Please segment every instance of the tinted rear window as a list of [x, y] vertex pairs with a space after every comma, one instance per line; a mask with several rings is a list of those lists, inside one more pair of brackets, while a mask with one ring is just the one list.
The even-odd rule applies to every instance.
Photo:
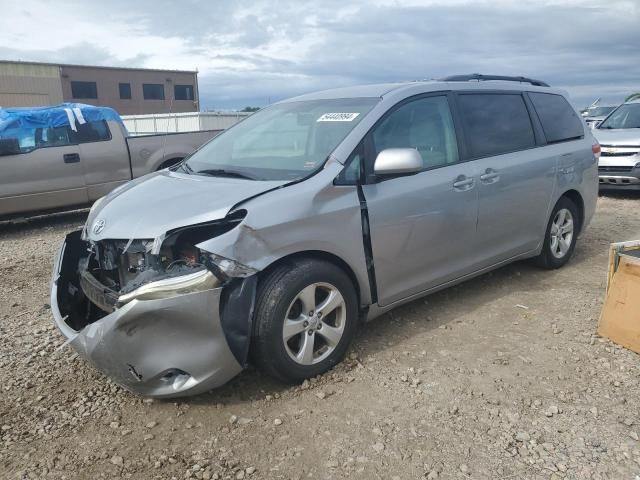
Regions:
[[530, 148], [535, 146], [535, 138], [529, 115], [524, 100], [520, 94], [461, 94], [458, 98], [461, 111], [465, 122], [467, 138], [473, 157], [481, 157], [501, 154]]
[[555, 143], [580, 138], [584, 135], [582, 123], [577, 114], [564, 97], [560, 95], [534, 92], [530, 92], [529, 95], [541, 122], [546, 139], [550, 143]]
[[100, 141], [106, 141], [111, 139], [110, 132], [106, 122], [102, 120], [98, 121], [87, 122], [77, 126], [77, 134], [78, 142], [82, 143], [86, 143]]

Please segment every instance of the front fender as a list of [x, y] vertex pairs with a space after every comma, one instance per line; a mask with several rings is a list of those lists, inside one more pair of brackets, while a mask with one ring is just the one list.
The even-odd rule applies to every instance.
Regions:
[[[282, 258], [303, 252], [313, 251], [324, 252], [339, 258], [351, 269], [358, 283], [362, 304], [367, 305], [372, 302], [363, 244], [361, 210], [355, 186], [334, 186], [332, 173], [318, 175], [301, 183], [272, 191], [241, 204], [241, 208], [248, 210], [247, 216], [235, 229], [199, 244], [199, 248], [234, 260], [260, 271]], [[327, 186], [326, 179], [332, 180]]]

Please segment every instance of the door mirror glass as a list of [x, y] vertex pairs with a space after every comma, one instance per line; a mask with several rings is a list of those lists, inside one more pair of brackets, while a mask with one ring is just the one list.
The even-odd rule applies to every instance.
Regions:
[[407, 174], [420, 172], [423, 168], [423, 160], [419, 151], [414, 148], [390, 148], [381, 151], [376, 158], [374, 166], [374, 173], [377, 175], [386, 175]]

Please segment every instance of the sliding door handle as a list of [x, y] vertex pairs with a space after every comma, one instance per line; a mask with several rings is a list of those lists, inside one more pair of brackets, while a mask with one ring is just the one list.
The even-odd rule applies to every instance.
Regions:
[[484, 183], [495, 183], [500, 180], [500, 176], [499, 174], [496, 170], [489, 168], [487, 169], [486, 169], [484, 174], [480, 175], [480, 180]]

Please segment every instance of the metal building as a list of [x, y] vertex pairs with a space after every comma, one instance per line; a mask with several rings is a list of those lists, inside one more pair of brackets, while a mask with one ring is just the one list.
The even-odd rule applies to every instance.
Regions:
[[0, 107], [31, 106], [51, 105], [63, 102], [62, 86], [59, 69], [57, 65], [23, 63], [19, 62], [8, 62], [0, 61]]
[[57, 64], [26, 62], [0, 61], [0, 107], [52, 105], [66, 101], [113, 107], [120, 115], [132, 115], [177, 112], [197, 112], [199, 108], [199, 100], [197, 71], [163, 70]]

